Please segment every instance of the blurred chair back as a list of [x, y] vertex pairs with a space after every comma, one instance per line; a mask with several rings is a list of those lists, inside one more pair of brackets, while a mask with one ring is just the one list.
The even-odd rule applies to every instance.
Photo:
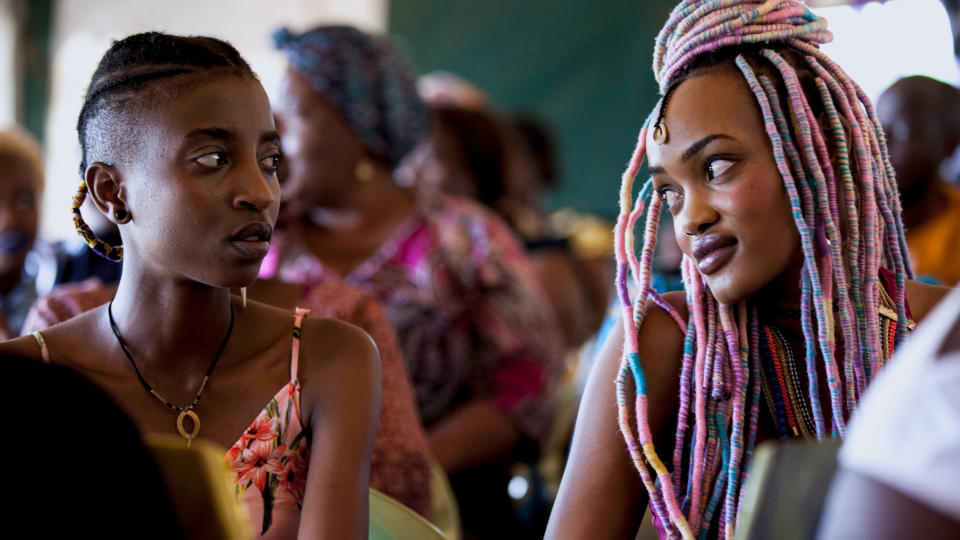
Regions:
[[369, 494], [369, 540], [445, 540], [443, 532], [414, 511], [392, 498], [370, 487]]
[[225, 451], [214, 443], [198, 439], [193, 441], [190, 447], [186, 447], [184, 439], [174, 435], [152, 434], [144, 439], [158, 464], [176, 513], [186, 533], [187, 538], [210, 540], [248, 540], [252, 538], [252, 530], [246, 509], [237, 497], [224, 459]]
[[746, 484], [740, 511], [740, 523], [736, 533], [736, 540], [797, 540], [815, 538], [824, 502], [835, 471], [840, 440], [816, 441], [792, 441], [786, 444], [766, 443], [758, 446]]
[[443, 534], [447, 540], [460, 540], [461, 534], [459, 511], [456, 498], [447, 476], [438, 462], [434, 461], [431, 465], [431, 521]]

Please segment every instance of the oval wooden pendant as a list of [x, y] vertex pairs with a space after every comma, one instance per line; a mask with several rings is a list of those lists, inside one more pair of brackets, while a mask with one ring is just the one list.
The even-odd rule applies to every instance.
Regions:
[[[186, 411], [181, 411], [177, 418], [176, 424], [179, 434], [187, 440], [187, 446], [189, 447], [192, 441], [198, 433], [200, 428], [200, 423], [198, 415], [191, 410], [184, 410]], [[192, 429], [188, 432], [184, 427], [184, 417], [189, 417], [192, 422]]]

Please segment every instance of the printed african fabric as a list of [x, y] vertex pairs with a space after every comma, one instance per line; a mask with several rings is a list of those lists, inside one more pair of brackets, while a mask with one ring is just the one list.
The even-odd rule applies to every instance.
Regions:
[[[481, 207], [465, 200], [443, 196], [422, 202], [416, 213], [377, 252], [343, 279], [368, 292], [383, 303], [398, 333], [424, 423], [429, 426], [459, 404], [475, 398], [487, 399], [506, 412], [523, 432], [535, 440], [544, 441], [550, 429], [554, 408], [551, 391], [562, 370], [562, 340], [550, 307], [521, 246], [506, 226]], [[276, 233], [260, 275], [308, 285], [339, 277], [320, 262], [305, 246], [302, 230], [290, 229]]]

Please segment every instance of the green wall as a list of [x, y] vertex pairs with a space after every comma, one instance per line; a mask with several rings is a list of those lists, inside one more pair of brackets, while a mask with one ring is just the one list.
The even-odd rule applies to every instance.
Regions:
[[653, 41], [675, 1], [605, 0], [599, 3], [580, 0], [491, 0], [483, 1], [395, 0], [390, 3], [389, 31], [401, 42], [421, 72], [441, 69], [455, 72], [486, 90], [496, 104], [505, 110], [527, 110], [539, 114], [551, 124], [557, 134], [561, 164], [561, 186], [550, 198], [551, 206], [571, 206], [610, 217], [616, 216], [618, 183], [640, 127], [656, 100], [656, 89], [650, 67]]

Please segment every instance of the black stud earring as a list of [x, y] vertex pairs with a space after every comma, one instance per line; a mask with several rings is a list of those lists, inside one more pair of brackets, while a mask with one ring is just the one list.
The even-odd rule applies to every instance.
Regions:
[[117, 221], [123, 221], [127, 219], [128, 214], [126, 210], [122, 208], [117, 208], [114, 212], [114, 216]]

